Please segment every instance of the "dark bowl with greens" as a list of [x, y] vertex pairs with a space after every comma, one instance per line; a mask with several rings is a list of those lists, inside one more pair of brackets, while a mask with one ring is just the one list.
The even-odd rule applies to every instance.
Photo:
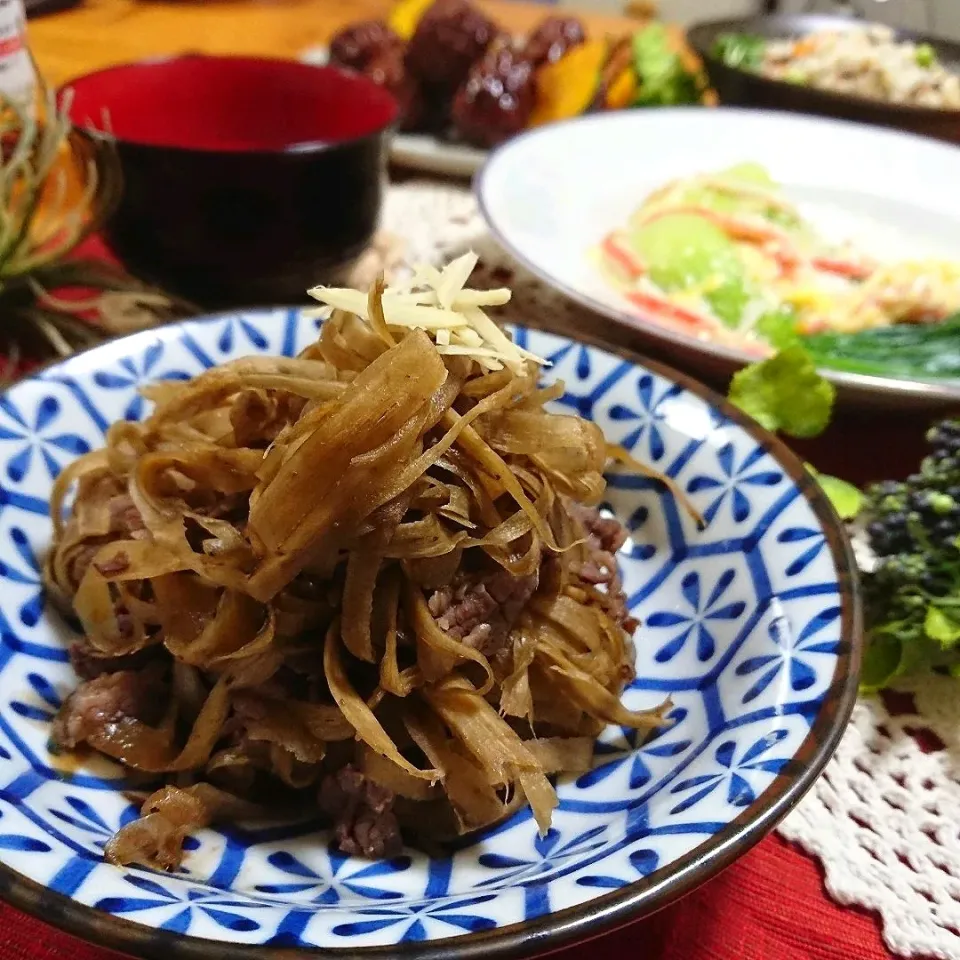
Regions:
[[[900, 129], [960, 144], [960, 110], [898, 102], [841, 92], [804, 82], [802, 78], [773, 79], [761, 72], [767, 45], [785, 40], [799, 41], [826, 31], [844, 32], [863, 29], [867, 24], [860, 20], [841, 16], [784, 14], [720, 20], [696, 25], [688, 33], [688, 42], [702, 60], [710, 82], [722, 104], [765, 108], [826, 116]], [[916, 43], [920, 55], [955, 71], [960, 70], [960, 44], [908, 30], [893, 30], [894, 41]]]

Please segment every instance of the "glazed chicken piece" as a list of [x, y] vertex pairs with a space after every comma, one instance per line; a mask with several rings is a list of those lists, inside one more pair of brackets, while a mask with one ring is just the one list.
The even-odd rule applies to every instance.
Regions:
[[534, 68], [557, 61], [569, 50], [584, 43], [586, 39], [586, 32], [582, 21], [574, 17], [551, 16], [544, 19], [529, 37], [524, 48], [525, 57], [533, 64]]
[[423, 15], [409, 44], [407, 55], [407, 68], [423, 82], [446, 91], [450, 95], [464, 83], [471, 68], [484, 54], [498, 33], [496, 26], [479, 10], [466, 0], [437, 0]]
[[365, 21], [348, 26], [335, 36], [330, 45], [330, 60], [332, 64], [363, 72], [375, 60], [392, 51], [402, 51], [404, 47], [403, 41], [384, 21]]
[[536, 90], [533, 66], [524, 54], [518, 53], [509, 41], [498, 41], [471, 70], [466, 81], [457, 93], [453, 107], [453, 120], [456, 130], [468, 141], [482, 147], [490, 148], [519, 133], [527, 126], [536, 102]]

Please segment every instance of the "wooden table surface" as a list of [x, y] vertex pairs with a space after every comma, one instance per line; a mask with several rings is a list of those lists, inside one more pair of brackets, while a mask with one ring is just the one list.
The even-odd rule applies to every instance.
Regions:
[[[306, 48], [327, 42], [340, 27], [358, 20], [383, 17], [392, 5], [390, 0], [173, 0], [85, 0], [75, 9], [29, 22], [29, 42], [47, 82], [56, 86], [72, 78], [115, 63], [186, 52], [295, 57]], [[480, 5], [509, 30], [519, 32], [528, 30], [548, 12], [543, 5], [512, 0], [481, 0]], [[591, 33], [618, 32], [637, 27], [637, 20], [592, 13], [583, 14]]]

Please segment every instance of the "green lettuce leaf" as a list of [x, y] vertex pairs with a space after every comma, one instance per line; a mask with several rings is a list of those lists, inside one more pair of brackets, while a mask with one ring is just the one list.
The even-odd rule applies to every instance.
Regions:
[[679, 52], [675, 49], [668, 31], [663, 24], [655, 22], [637, 32], [633, 39], [633, 50], [634, 66], [639, 84], [635, 106], [669, 106], [699, 103], [705, 88], [705, 83], [701, 75], [686, 68]]
[[765, 53], [767, 42], [765, 38], [758, 35], [727, 32], [720, 35], [715, 42], [711, 50], [711, 55], [720, 60], [727, 66], [736, 69], [755, 71], [759, 70], [762, 64]]

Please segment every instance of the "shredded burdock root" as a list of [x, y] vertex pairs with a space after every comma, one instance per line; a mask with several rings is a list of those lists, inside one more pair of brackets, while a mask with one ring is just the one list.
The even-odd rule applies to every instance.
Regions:
[[548, 775], [589, 768], [594, 737], [608, 722], [643, 729], [663, 724], [665, 708], [631, 712], [619, 699], [633, 672], [633, 630], [614, 556], [627, 537], [619, 523], [598, 513], [608, 449], [596, 424], [544, 410], [563, 387], [538, 387], [539, 359], [516, 346], [483, 311], [510, 299], [508, 290], [474, 291], [464, 286], [477, 260], [470, 254], [439, 270], [422, 267], [404, 288], [310, 291], [330, 312], [318, 340], [295, 359], [252, 357], [227, 363], [186, 382], [162, 382], [144, 390], [155, 410], [143, 423], [118, 422], [108, 431], [106, 447], [77, 460], [59, 478], [51, 504], [56, 538], [44, 572], [53, 595], [81, 621], [84, 635], [71, 652], [81, 682], [57, 717], [53, 738], [65, 749], [86, 745], [157, 781], [140, 819], [121, 829], [106, 851], [111, 861], [174, 868], [186, 834], [211, 822], [275, 808], [286, 795], [329, 817], [337, 845], [347, 853], [378, 857], [397, 854], [401, 837], [432, 843], [492, 824], [527, 802], [543, 832], [558, 801]]

